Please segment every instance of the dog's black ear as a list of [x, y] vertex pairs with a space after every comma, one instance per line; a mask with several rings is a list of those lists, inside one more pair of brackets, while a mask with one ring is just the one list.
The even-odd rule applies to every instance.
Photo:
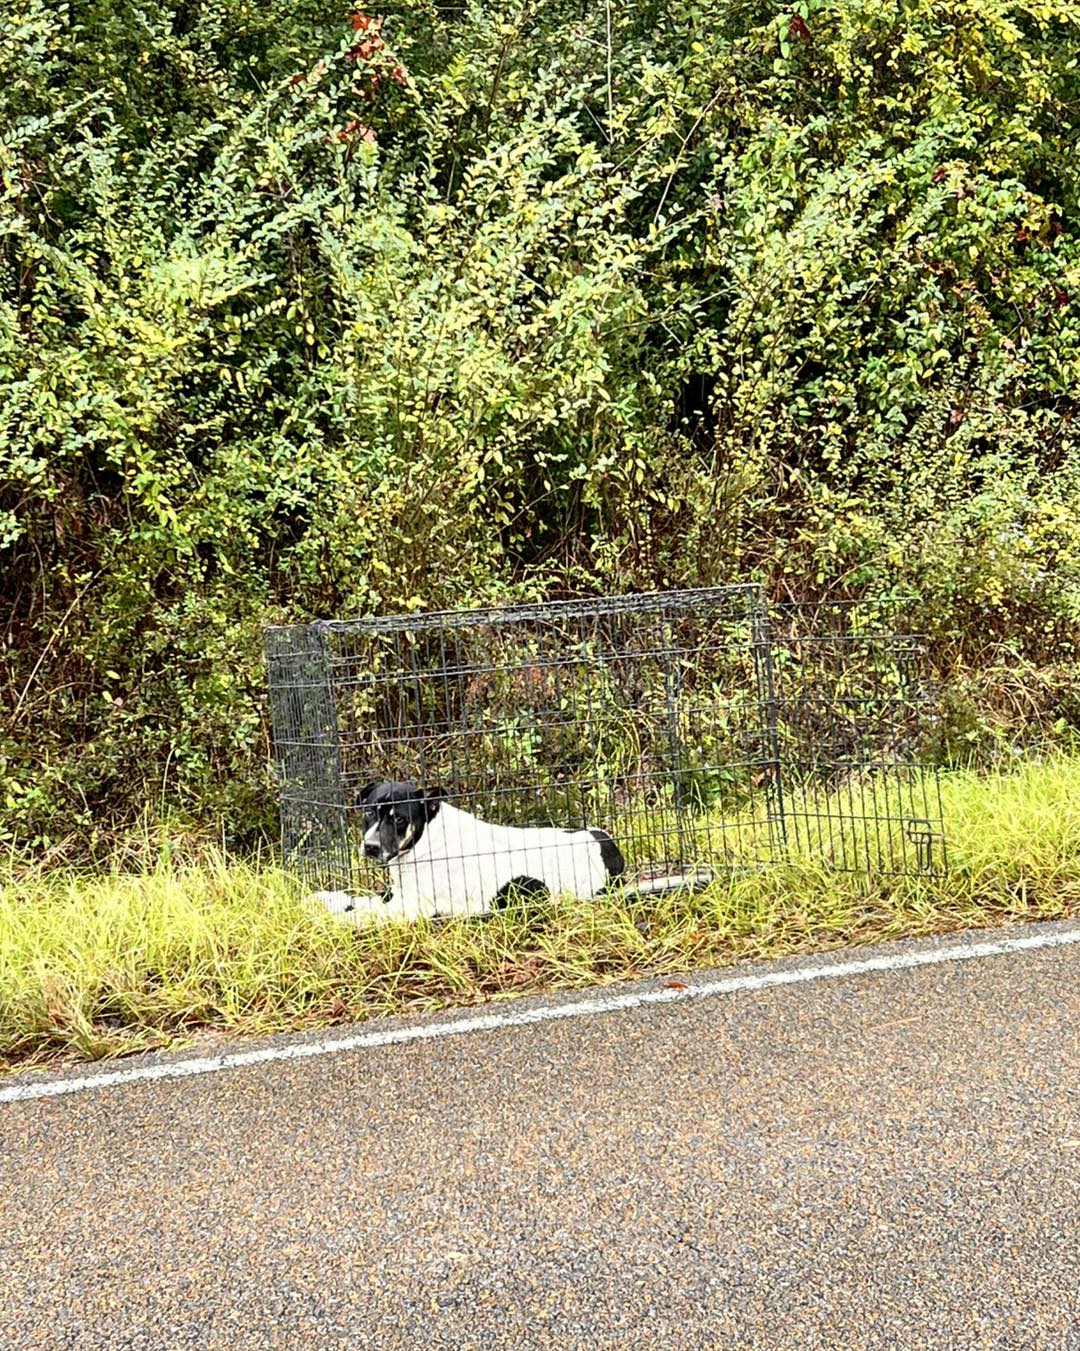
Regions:
[[430, 822], [437, 813], [442, 802], [447, 796], [445, 789], [438, 787], [424, 790], [424, 800], [426, 819]]
[[357, 805], [364, 805], [367, 801], [371, 793], [376, 786], [376, 781], [369, 781], [364, 787], [359, 790], [356, 800]]

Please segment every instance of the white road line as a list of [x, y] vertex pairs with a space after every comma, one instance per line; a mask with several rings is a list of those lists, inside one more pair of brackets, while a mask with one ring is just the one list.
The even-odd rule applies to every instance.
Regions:
[[597, 995], [585, 1000], [351, 1035], [345, 1037], [261, 1048], [210, 1058], [195, 1058], [80, 1077], [20, 1083], [0, 1089], [0, 1103], [10, 1103], [83, 1092], [136, 1082], [176, 1079], [274, 1061], [302, 1059], [358, 1050], [628, 1010], [648, 1006], [868, 974], [1000, 956], [1012, 953], [1080, 944], [1080, 928], [955, 946], [744, 975], [674, 988], [668, 984], [661, 988], [618, 995]]

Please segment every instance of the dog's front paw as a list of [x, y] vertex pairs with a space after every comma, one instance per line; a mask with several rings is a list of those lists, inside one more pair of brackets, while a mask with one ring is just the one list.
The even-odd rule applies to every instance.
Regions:
[[321, 908], [342, 923], [356, 924], [363, 918], [373, 916], [383, 917], [387, 908], [381, 897], [364, 894], [356, 895], [342, 891], [319, 891], [306, 897], [306, 903], [310, 908], [317, 909]]
[[351, 911], [354, 906], [354, 899], [349, 893], [342, 891], [321, 891], [310, 894], [305, 900], [305, 904], [310, 908], [322, 908], [332, 915], [339, 916]]

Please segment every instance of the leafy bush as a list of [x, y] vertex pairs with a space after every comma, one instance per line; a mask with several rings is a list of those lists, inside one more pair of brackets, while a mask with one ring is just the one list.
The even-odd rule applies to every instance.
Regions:
[[1075, 393], [1080, 366], [1076, 12], [1065, 0], [802, 0], [787, 10], [674, 0], [601, 7], [493, 2], [450, 13], [410, 0], [385, 19], [308, 0], [214, 0], [148, 9], [134, 0], [17, 0], [0, 29], [0, 496], [5, 662], [0, 760], [6, 810], [0, 838], [45, 848], [110, 829], [149, 798], [256, 835], [269, 818], [258, 628], [271, 619], [759, 575], [782, 597], [918, 589], [946, 672], [977, 671], [1018, 658], [1046, 667], [1074, 656], [1080, 593]]

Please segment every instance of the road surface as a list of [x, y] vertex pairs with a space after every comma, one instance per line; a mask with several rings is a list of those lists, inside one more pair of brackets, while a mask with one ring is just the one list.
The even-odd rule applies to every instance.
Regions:
[[[1042, 926], [1038, 934], [1070, 934], [1061, 945], [909, 968], [835, 973], [826, 978], [430, 1038], [0, 1104], [0, 1346], [15, 1348], [449, 1348], [989, 1348], [1080, 1349], [1080, 948], [1067, 927]], [[929, 952], [970, 939], [880, 948], [884, 955]], [[803, 959], [754, 969], [767, 973], [815, 966]], [[818, 965], [864, 961], [866, 948]]]

